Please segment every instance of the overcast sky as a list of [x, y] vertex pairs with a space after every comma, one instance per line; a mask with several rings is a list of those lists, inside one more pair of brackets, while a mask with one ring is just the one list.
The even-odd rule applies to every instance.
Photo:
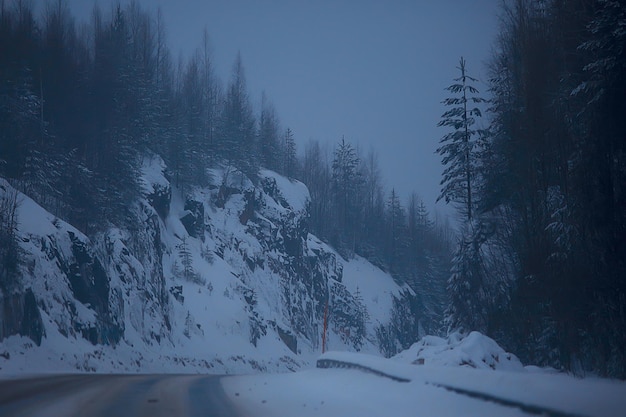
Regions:
[[[294, 133], [301, 152], [310, 137], [328, 143], [331, 150], [342, 136], [365, 151], [372, 147], [377, 151], [382, 173], [388, 188], [394, 187], [404, 199], [415, 190], [431, 210], [435, 207], [442, 167], [435, 151], [445, 129], [435, 127], [444, 109], [440, 102], [446, 95], [444, 89], [456, 75], [459, 56], [466, 57], [469, 73], [484, 81], [484, 68], [496, 33], [498, 0], [218, 0], [140, 0], [144, 7], [155, 10], [160, 6], [166, 20], [169, 43], [176, 58], [181, 51], [186, 57], [199, 45], [204, 27], [209, 31], [217, 72], [223, 82], [227, 82], [237, 51], [241, 52], [251, 97], [257, 110], [263, 90], [273, 103], [284, 127], [290, 126]], [[96, 0], [68, 0], [75, 16], [87, 19]], [[104, 11], [108, 11], [111, 0], [97, 0]], [[445, 213], [453, 212], [440, 201], [435, 208]]]

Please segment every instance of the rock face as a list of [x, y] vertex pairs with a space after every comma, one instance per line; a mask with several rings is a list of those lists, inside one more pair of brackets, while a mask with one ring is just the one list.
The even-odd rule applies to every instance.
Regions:
[[19, 215], [22, 217], [31, 216], [30, 222], [23, 223], [18, 231], [20, 248], [23, 254], [19, 286], [15, 294], [5, 298], [5, 303], [13, 304], [17, 308], [5, 309], [2, 325], [23, 319], [33, 320], [27, 326], [29, 330], [25, 333], [22, 329], [18, 333], [32, 338], [37, 344], [41, 339], [43, 328], [40, 311], [56, 325], [62, 334], [82, 337], [93, 343], [116, 344], [123, 334], [123, 321], [116, 318], [115, 305], [111, 303], [111, 278], [98, 257], [90, 240], [77, 230], [46, 212], [27, 197], [23, 196]]
[[41, 345], [41, 340], [44, 334], [44, 329], [40, 313], [32, 290], [28, 289], [25, 292], [11, 295], [5, 295], [0, 298], [0, 340], [12, 335], [20, 334], [28, 337], [34, 341], [37, 345]]
[[[209, 175], [215, 181], [206, 188], [192, 190], [184, 197], [170, 186], [163, 161], [157, 155], [145, 158], [141, 177], [142, 193], [131, 206], [137, 223], [130, 231], [113, 227], [89, 238], [70, 225], [56, 218], [25, 196], [19, 214], [34, 220], [19, 226], [20, 245], [24, 256], [20, 265], [20, 282], [12, 293], [0, 294], [0, 341], [13, 334], [28, 336], [39, 345], [48, 330], [66, 337], [83, 338], [96, 345], [128, 344], [138, 350], [149, 345], [194, 356], [211, 352], [223, 355], [232, 348], [227, 344], [247, 344], [248, 348], [277, 343], [276, 359], [319, 350], [325, 315], [329, 318], [328, 333], [338, 348], [356, 350], [368, 348], [388, 354], [394, 353], [392, 347], [406, 344], [399, 333], [408, 332], [402, 316], [408, 312], [410, 294], [396, 293], [396, 305], [375, 331], [367, 324], [368, 312], [363, 301], [344, 284], [344, 260], [331, 248], [309, 233], [309, 194], [305, 184], [289, 180], [273, 172], [262, 170], [254, 182], [230, 169], [216, 170]], [[254, 370], [264, 368], [258, 362], [249, 361]], [[222, 352], [216, 342], [229, 340]], [[241, 356], [232, 355], [231, 360], [242, 362]]]
[[63, 336], [84, 338], [95, 345], [116, 345], [131, 329], [146, 341], [153, 340], [159, 341], [167, 335], [169, 297], [165, 288], [162, 261], [161, 225], [157, 211], [142, 198], [136, 203], [135, 210], [139, 224], [133, 234], [113, 228], [90, 239], [73, 227], [47, 212], [26, 196], [20, 195], [19, 219], [29, 219], [21, 222], [16, 234], [22, 255], [18, 281], [11, 292], [1, 295], [0, 340], [14, 334], [28, 336], [39, 345], [48, 325]]
[[204, 240], [204, 206], [202, 202], [188, 199], [185, 203], [183, 215], [180, 219], [189, 236], [199, 239]]

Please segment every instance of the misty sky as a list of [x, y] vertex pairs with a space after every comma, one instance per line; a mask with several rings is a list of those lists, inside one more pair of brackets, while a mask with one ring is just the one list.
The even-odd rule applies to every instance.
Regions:
[[[357, 0], [219, 0], [139, 0], [146, 9], [161, 8], [167, 24], [169, 43], [176, 58], [180, 52], [186, 57], [199, 45], [204, 27], [208, 29], [218, 76], [227, 83], [237, 51], [241, 52], [253, 105], [258, 109], [262, 90], [274, 104], [283, 127], [291, 126], [301, 152], [310, 137], [328, 143], [330, 151], [342, 136], [365, 151], [373, 147], [378, 153], [381, 170], [388, 188], [394, 186], [405, 202], [409, 193], [415, 190], [432, 210], [439, 191], [439, 182], [442, 169], [439, 156], [434, 153], [445, 130], [436, 126], [444, 109], [440, 102], [446, 95], [444, 89], [457, 74], [456, 67], [461, 54], [467, 59], [470, 74], [485, 80], [484, 69], [496, 33], [498, 0], [397, 0], [389, 1]], [[85, 20], [89, 17], [95, 0], [68, 0], [75, 16]], [[98, 0], [102, 10], [109, 12], [111, 0]], [[440, 202], [436, 209], [449, 214], [453, 211]]]

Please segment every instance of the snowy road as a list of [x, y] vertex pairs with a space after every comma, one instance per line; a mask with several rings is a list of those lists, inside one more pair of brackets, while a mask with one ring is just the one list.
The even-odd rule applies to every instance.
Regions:
[[205, 416], [228, 417], [237, 415], [223, 390], [220, 376], [177, 375], [104, 375], [82, 374], [74, 375], [52, 376], [13, 380], [4, 380], [0, 382], [0, 416], [5, 417], [14, 416], [27, 417], [60, 416], [66, 417], [79, 416], [114, 416], [118, 417], [131, 416], [148, 416], [152, 417], [169, 416]]
[[380, 417], [384, 416], [405, 417], [526, 417], [533, 416], [556, 417], [624, 417], [626, 408], [626, 382], [590, 378], [580, 379], [565, 375], [530, 372], [492, 371], [454, 367], [414, 366], [370, 356], [335, 352], [321, 356], [322, 367], [290, 373], [243, 375], [225, 377], [201, 375], [132, 375], [80, 374], [0, 380], [0, 417], [150, 416], [255, 417]]

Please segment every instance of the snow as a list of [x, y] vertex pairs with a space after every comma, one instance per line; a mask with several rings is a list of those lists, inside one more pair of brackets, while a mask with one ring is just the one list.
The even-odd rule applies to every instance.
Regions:
[[307, 187], [302, 182], [295, 180], [291, 180], [278, 174], [273, 171], [262, 169], [259, 174], [260, 178], [265, 178], [274, 180], [281, 195], [294, 212], [296, 213], [305, 211], [310, 200], [310, 195]]
[[404, 384], [354, 370], [309, 370], [294, 374], [250, 376], [228, 378], [223, 383], [226, 391], [243, 415], [283, 417], [351, 416], [368, 417], [392, 416], [396, 417], [409, 416], [432, 416], [445, 417], [497, 415], [502, 417], [522, 415], [519, 411], [492, 404], [479, 404], [468, 398], [458, 398], [451, 402], [449, 393], [443, 389], [422, 384]]
[[[537, 415], [510, 404], [519, 404], [523, 407], [537, 407], [570, 415], [594, 417], [622, 417], [626, 406], [626, 383], [618, 381], [576, 378], [561, 374], [514, 372], [434, 365], [410, 365], [394, 360], [346, 352], [330, 352], [320, 357], [359, 365], [387, 374], [409, 379], [409, 383], [399, 382], [357, 369], [311, 369], [292, 374], [241, 376], [226, 379], [223, 383], [225, 390], [244, 415], [267, 416], [336, 416], [357, 415], [361, 417], [390, 415], [397, 416], [510, 416]], [[467, 393], [484, 395], [492, 398], [488, 402]]]
[[[514, 355], [503, 350], [495, 341], [475, 331], [464, 337], [456, 333], [444, 338], [428, 336], [391, 359], [380, 358], [374, 335], [377, 326], [389, 324], [394, 299], [409, 289], [396, 284], [392, 277], [358, 256], [346, 260], [310, 233], [305, 242], [305, 256], [331, 255], [326, 273], [334, 285], [344, 285], [353, 296], [358, 291], [368, 312], [367, 335], [361, 350], [371, 355], [350, 353], [351, 346], [330, 328], [327, 348], [344, 351], [326, 353], [322, 358], [348, 362], [411, 381], [403, 383], [354, 369], [313, 369], [319, 354], [319, 347], [291, 329], [281, 281], [284, 277], [269, 268], [247, 267], [249, 261], [284, 262], [285, 255], [267, 247], [260, 237], [305, 216], [310, 195], [304, 185], [264, 169], [259, 179], [276, 183], [276, 189], [267, 193], [229, 170], [214, 170], [211, 187], [192, 190], [184, 196], [174, 188], [168, 217], [157, 219], [165, 292], [178, 287], [183, 298], [168, 297], [164, 305], [143, 296], [155, 278], [149, 268], [132, 255], [129, 232], [111, 228], [92, 242], [111, 278], [110, 285], [125, 295], [122, 317], [125, 322], [124, 338], [116, 345], [93, 345], [81, 337], [75, 326], [89, 328], [99, 319], [91, 306], [75, 300], [58, 260], [72, 261], [72, 238], [89, 245], [91, 241], [78, 230], [47, 212], [28, 197], [20, 194], [18, 242], [25, 254], [25, 288], [31, 288], [36, 296], [45, 331], [40, 347], [26, 337], [12, 336], [0, 341], [0, 378], [31, 374], [85, 372], [120, 373], [171, 373], [264, 374], [228, 378], [224, 383], [226, 391], [246, 414], [262, 416], [429, 415], [435, 416], [482, 415], [514, 416], [525, 415], [521, 409], [478, 400], [447, 389], [484, 393], [505, 399], [586, 416], [618, 416], [626, 409], [626, 387], [624, 383], [590, 378], [583, 380], [533, 367], [524, 367]], [[201, 239], [190, 236], [180, 220], [187, 196], [204, 204], [206, 230]], [[141, 179], [145, 194], [158, 189], [169, 190], [163, 162], [158, 156], [144, 159]], [[247, 208], [244, 193], [254, 190], [261, 206], [255, 213], [257, 223], [242, 222], [239, 215]], [[181, 273], [180, 245], [184, 241], [190, 256], [194, 279], [185, 279]], [[292, 353], [276, 332], [278, 327], [292, 332], [298, 343], [299, 354]], [[221, 208], [214, 204], [221, 180], [235, 189]], [[267, 328], [254, 345], [249, 341], [254, 313]], [[11, 185], [0, 179], [0, 193]], [[145, 203], [141, 212], [156, 216]], [[254, 293], [253, 306], [244, 298]], [[164, 313], [170, 321], [166, 332]], [[249, 230], [259, 228], [256, 236]]]
[[[25, 278], [21, 282], [24, 288], [30, 288], [57, 323], [66, 324], [55, 331], [73, 332], [72, 323], [81, 326], [88, 327], [95, 322], [95, 312], [86, 305], [76, 300], [69, 289], [67, 280], [58, 278], [62, 275], [60, 263], [50, 261], [50, 248], [55, 247], [57, 259], [64, 260], [73, 259], [71, 236], [81, 241], [89, 241], [82, 233], [72, 226], [64, 222], [45, 210], [30, 198], [22, 193], [18, 193], [17, 221], [18, 227], [16, 232], [17, 240], [23, 255], [21, 266], [22, 270], [28, 269], [29, 273], [23, 274]], [[0, 194], [11, 188], [8, 182], [0, 178]]]
[[524, 371], [523, 365], [514, 354], [506, 352], [492, 339], [478, 332], [472, 332], [464, 338], [458, 333], [451, 334], [446, 339], [434, 336], [426, 336], [406, 350], [397, 355], [393, 358], [404, 363], [450, 366], [463, 366], [481, 369], [493, 369], [511, 371]]
[[370, 321], [369, 326], [372, 328], [382, 323], [387, 323], [391, 318], [391, 312], [393, 304], [393, 296], [399, 296], [401, 288], [396, 284], [391, 276], [373, 265], [363, 258], [358, 255], [353, 258], [343, 263], [343, 282], [347, 289], [353, 294], [359, 291], [370, 316]]
[[145, 196], [146, 195], [150, 194], [156, 190], [161, 189], [167, 189], [170, 185], [164, 174], [166, 170], [166, 165], [162, 158], [155, 154], [150, 155], [146, 155], [142, 161], [140, 181], [139, 182]]

